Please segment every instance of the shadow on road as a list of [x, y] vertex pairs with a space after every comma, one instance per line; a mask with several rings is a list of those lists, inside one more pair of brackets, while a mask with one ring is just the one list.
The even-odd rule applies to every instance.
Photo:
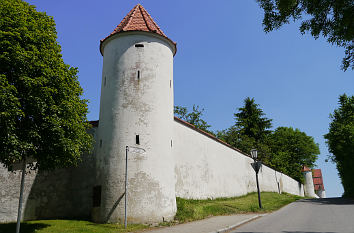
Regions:
[[[35, 223], [21, 223], [20, 230], [21, 233], [31, 233], [38, 232], [36, 231], [50, 226], [49, 224]], [[5, 224], [0, 224], [0, 233], [4, 233], [15, 232], [16, 228], [16, 223], [3, 223]]]
[[296, 201], [298, 202], [310, 202], [314, 204], [318, 204], [335, 205], [354, 205], [354, 200], [343, 198], [320, 198], [318, 199], [304, 199]]

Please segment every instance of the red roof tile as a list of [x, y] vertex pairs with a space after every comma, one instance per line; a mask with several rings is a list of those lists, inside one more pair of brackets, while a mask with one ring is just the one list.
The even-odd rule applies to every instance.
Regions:
[[321, 169], [313, 169], [313, 177], [322, 177]]
[[314, 185], [315, 184], [322, 184], [322, 178], [313, 178]]
[[137, 4], [123, 19], [120, 24], [116, 27], [112, 33], [105, 38], [101, 40], [100, 46], [101, 54], [102, 52], [101, 48], [103, 42], [110, 37], [118, 33], [130, 31], [143, 31], [148, 32], [155, 33], [169, 40], [175, 47], [175, 53], [176, 51], [176, 43], [169, 39], [155, 22], [150, 15], [144, 8], [141, 4]]
[[324, 190], [324, 186], [323, 181], [321, 169], [314, 169], [312, 170], [313, 174], [313, 181], [315, 190]]

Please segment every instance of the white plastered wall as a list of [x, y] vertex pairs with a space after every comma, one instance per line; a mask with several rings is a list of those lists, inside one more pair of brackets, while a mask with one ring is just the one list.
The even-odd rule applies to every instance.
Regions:
[[[104, 54], [103, 63], [100, 116], [98, 132], [97, 149], [97, 180], [96, 185], [102, 185], [101, 205], [97, 211], [100, 215], [94, 218], [102, 222], [123, 222], [124, 216], [125, 146], [135, 146], [146, 150], [142, 154], [131, 152], [128, 157], [128, 223], [140, 223], [161, 222], [165, 220], [173, 220], [176, 210], [174, 179], [174, 165], [171, 146], [173, 123], [173, 54], [174, 45], [164, 38], [153, 33], [137, 32], [126, 32], [113, 36], [105, 41], [103, 48]], [[139, 143], [135, 140], [139, 136]], [[138, 43], [141, 47], [135, 47]]]
[[312, 171], [305, 171], [304, 173], [303, 171], [305, 185], [304, 187], [305, 195], [309, 197], [319, 198], [318, 197], [314, 190], [314, 185], [313, 180]]
[[[253, 160], [245, 155], [211, 138], [180, 122], [175, 120], [174, 123], [174, 134], [173, 153], [175, 162], [176, 190], [176, 196], [189, 199], [203, 199], [210, 198], [239, 196], [256, 191], [255, 173], [251, 165]], [[259, 173], [259, 181], [261, 191], [279, 192], [285, 192], [297, 195], [304, 196], [303, 185], [293, 179], [266, 166], [263, 166]]]

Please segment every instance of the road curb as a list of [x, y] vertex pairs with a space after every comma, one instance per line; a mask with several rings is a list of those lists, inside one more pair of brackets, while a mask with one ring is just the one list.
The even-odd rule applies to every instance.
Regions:
[[265, 216], [267, 214], [260, 214], [262, 215], [257, 215], [252, 217], [248, 219], [242, 220], [244, 221], [239, 222], [236, 224], [220, 229], [216, 231], [210, 232], [211, 233], [224, 233], [233, 229], [241, 225], [249, 222], [261, 217]]

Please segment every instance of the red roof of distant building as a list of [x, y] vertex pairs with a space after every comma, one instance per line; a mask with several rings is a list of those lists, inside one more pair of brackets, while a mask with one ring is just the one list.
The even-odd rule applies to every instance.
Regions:
[[312, 170], [313, 174], [313, 179], [314, 187], [316, 191], [319, 190], [325, 190], [323, 182], [323, 179], [321, 169], [314, 169]]
[[313, 177], [322, 177], [321, 169], [313, 169]]
[[[160, 28], [152, 18], [149, 13], [145, 10], [143, 6], [139, 4], [137, 4], [123, 19], [120, 24], [116, 27], [112, 33], [105, 38], [101, 40], [100, 49], [101, 49], [102, 44], [105, 40], [114, 35], [118, 33], [130, 31], [139, 31], [150, 32], [155, 33], [169, 40], [175, 47], [175, 53], [176, 51], [176, 43], [169, 39]], [[101, 51], [102, 54], [102, 49]]]

